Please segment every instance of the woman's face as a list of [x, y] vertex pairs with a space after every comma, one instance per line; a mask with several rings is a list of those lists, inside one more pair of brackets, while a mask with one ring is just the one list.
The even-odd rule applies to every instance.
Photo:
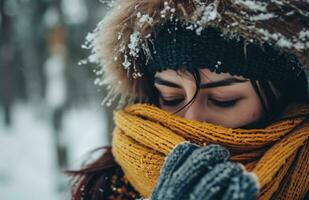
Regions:
[[263, 110], [260, 100], [251, 84], [249, 80], [244, 78], [241, 76], [233, 76], [227, 73], [223, 73], [219, 74], [212, 72], [207, 69], [200, 69], [200, 89], [195, 99], [191, 105], [186, 107], [180, 112], [176, 112], [184, 106], [193, 98], [196, 91], [196, 82], [192, 74], [186, 72], [171, 70], [167, 70], [155, 73], [155, 86], [159, 92], [159, 103], [161, 108], [167, 111], [178, 115], [187, 119], [212, 123], [226, 127], [233, 128], [241, 127], [255, 122], [263, 116]]

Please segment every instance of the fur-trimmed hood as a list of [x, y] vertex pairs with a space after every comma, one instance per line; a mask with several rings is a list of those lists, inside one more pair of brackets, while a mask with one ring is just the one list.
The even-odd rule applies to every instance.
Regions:
[[89, 57], [88, 61], [98, 63], [99, 67], [96, 72], [99, 77], [95, 82], [100, 85], [106, 85], [109, 92], [106, 98], [108, 106], [116, 97], [120, 97], [120, 103], [131, 102], [137, 100], [141, 102], [147, 101], [147, 96], [144, 91], [150, 88], [140, 86], [146, 82], [143, 76], [143, 70], [138, 62], [139, 52], [142, 51], [147, 55], [147, 45], [154, 30], [172, 18], [190, 24], [197, 34], [207, 26], [213, 26], [218, 28], [227, 35], [238, 35], [243, 37], [250, 42], [254, 41], [262, 44], [266, 41], [285, 52], [291, 53], [297, 56], [304, 66], [308, 68], [309, 64], [309, 1], [275, 0], [268, 1], [260, 0], [255, 1], [251, 0], [118, 0], [113, 3], [113, 7], [99, 24], [93, 33], [89, 34], [87, 44], [88, 48], [91, 48], [93, 54]]

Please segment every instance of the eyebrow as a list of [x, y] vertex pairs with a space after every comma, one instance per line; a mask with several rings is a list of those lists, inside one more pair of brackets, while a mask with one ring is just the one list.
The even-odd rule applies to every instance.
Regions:
[[[227, 86], [232, 85], [237, 83], [241, 83], [249, 81], [247, 80], [239, 79], [232, 77], [234, 78], [229, 78], [221, 80], [211, 82], [202, 84], [200, 85], [200, 89], [210, 88], [219, 87]], [[176, 88], [181, 88], [181, 86], [177, 84], [163, 79], [158, 77], [155, 77], [155, 83], [166, 86]]]

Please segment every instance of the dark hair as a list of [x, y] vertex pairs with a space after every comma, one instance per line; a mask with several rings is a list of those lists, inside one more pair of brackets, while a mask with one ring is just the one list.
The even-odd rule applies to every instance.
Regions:
[[83, 167], [83, 169], [79, 170], [70, 170], [66, 171], [67, 175], [74, 177], [73, 182], [71, 190], [71, 200], [79, 200], [83, 199], [88, 200], [93, 199], [103, 199], [106, 197], [106, 193], [105, 193], [109, 187], [111, 183], [111, 175], [115, 173], [116, 167], [115, 169], [116, 164], [113, 156], [111, 151], [111, 147], [103, 147], [92, 151], [102, 151], [102, 155], [94, 162], [88, 165]]
[[282, 112], [287, 106], [291, 104], [302, 103], [308, 103], [308, 90], [307, 77], [305, 72], [303, 71], [299, 76], [297, 80], [285, 81], [277, 82], [279, 81], [261, 80], [251, 80], [251, 83], [257, 94], [258, 95], [264, 110], [266, 114], [261, 125], [266, 125], [276, 120], [280, 116]]

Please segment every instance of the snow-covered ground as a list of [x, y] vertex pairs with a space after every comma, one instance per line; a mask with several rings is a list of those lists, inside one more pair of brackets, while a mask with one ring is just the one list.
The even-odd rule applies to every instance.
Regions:
[[[33, 106], [20, 103], [14, 107], [13, 114], [13, 123], [10, 128], [6, 128], [3, 123], [3, 113], [0, 108], [0, 144], [1, 148], [0, 153], [0, 200], [56, 200], [69, 199], [68, 189], [59, 190], [59, 183], [67, 186], [68, 178], [58, 171], [56, 160], [56, 153], [53, 136], [53, 132], [48, 114], [39, 106]], [[63, 120], [64, 126], [62, 131], [63, 141], [68, 147], [68, 152], [69, 164], [71, 168], [77, 168], [86, 157], [88, 152], [94, 148], [108, 144], [104, 136], [106, 133], [105, 128], [106, 126], [102, 109], [98, 104], [93, 104], [82, 108], [70, 109], [65, 115]]]

